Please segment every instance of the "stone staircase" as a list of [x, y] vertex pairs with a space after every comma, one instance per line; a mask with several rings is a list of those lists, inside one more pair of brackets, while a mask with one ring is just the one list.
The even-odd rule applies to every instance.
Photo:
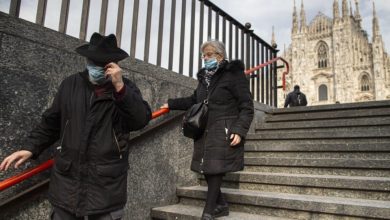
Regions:
[[[219, 219], [238, 219], [242, 220], [265, 219], [390, 219], [390, 101], [373, 102], [306, 107], [286, 109], [276, 109], [266, 116], [264, 123], [257, 127], [255, 133], [248, 135], [246, 144], [245, 163], [245, 171], [228, 174], [224, 179], [222, 191], [226, 194], [231, 210], [230, 216]], [[204, 179], [200, 176], [200, 186], [180, 187], [176, 190], [180, 201], [179, 204], [163, 207], [154, 208], [151, 215], [155, 219], [200, 219], [207, 189]]]

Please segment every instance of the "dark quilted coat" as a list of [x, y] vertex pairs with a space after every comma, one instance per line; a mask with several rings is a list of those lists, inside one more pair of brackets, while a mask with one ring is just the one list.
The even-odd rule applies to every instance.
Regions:
[[[231, 62], [223, 61], [217, 71], [213, 76], [209, 88], [204, 80], [205, 70], [201, 69], [197, 75], [199, 83], [193, 94], [189, 97], [173, 99], [168, 100], [169, 109], [186, 110], [195, 104], [203, 101], [207, 96], [207, 91], [212, 91], [209, 100], [209, 114], [207, 128], [203, 136], [194, 142], [194, 149], [191, 167], [191, 170], [205, 174], [218, 174], [242, 170], [244, 166], [244, 147], [245, 137], [248, 131], [253, 118], [254, 110], [253, 103], [249, 87], [249, 83], [244, 73], [244, 64], [240, 61], [233, 61]], [[243, 140], [239, 145], [231, 147], [229, 138], [232, 133], [239, 134]]]

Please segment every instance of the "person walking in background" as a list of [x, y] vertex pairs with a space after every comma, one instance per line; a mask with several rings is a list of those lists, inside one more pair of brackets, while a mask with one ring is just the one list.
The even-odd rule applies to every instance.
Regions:
[[127, 141], [129, 137], [129, 132], [140, 129], [147, 125], [151, 118], [151, 111], [147, 102], [143, 100], [141, 93], [134, 83], [122, 76], [122, 70], [117, 63], [129, 56], [126, 52], [117, 47], [117, 41], [115, 35], [103, 36], [95, 32], [90, 39], [90, 43], [76, 48], [76, 52], [87, 58], [87, 65], [84, 71], [72, 75], [63, 80], [50, 108], [43, 113], [41, 122], [31, 133], [22, 149], [5, 158], [0, 165], [0, 171], [6, 170], [15, 162], [15, 169], [30, 158], [35, 159], [47, 148], [58, 140], [61, 142], [54, 158], [54, 166], [51, 172], [49, 192], [49, 200], [54, 207], [49, 219], [60, 220], [84, 219], [87, 215], [89, 220], [121, 219], [124, 213], [123, 208], [127, 199], [127, 171], [129, 166], [128, 159], [129, 147]]
[[294, 91], [291, 92], [287, 95], [284, 106], [286, 109], [289, 105], [289, 107], [303, 106], [306, 106], [307, 104], [307, 100], [305, 94], [300, 91], [300, 89], [299, 85], [295, 85], [294, 87]]
[[201, 220], [211, 220], [217, 217], [229, 215], [229, 208], [226, 200], [221, 191], [222, 178], [226, 173], [243, 170], [244, 164], [244, 140], [252, 121], [254, 113], [254, 109], [253, 102], [249, 88], [249, 83], [244, 73], [244, 65], [240, 60], [229, 62], [226, 59], [226, 52], [224, 44], [219, 41], [207, 41], [200, 47], [203, 54], [204, 66], [197, 74], [198, 81], [198, 85], [192, 96], [182, 98], [170, 99], [161, 108], [168, 108], [172, 110], [187, 110], [194, 104], [202, 102], [208, 97], [208, 119], [206, 129], [202, 136], [194, 141], [194, 149], [191, 166], [191, 170], [205, 175], [208, 186], [207, 197]]

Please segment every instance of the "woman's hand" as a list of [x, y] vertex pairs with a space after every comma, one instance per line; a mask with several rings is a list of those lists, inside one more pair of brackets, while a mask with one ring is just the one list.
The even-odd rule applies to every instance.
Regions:
[[165, 103], [159, 108], [169, 108], [168, 104], [166, 103]]
[[121, 89], [122, 89], [124, 85], [122, 77], [122, 70], [119, 66], [119, 65], [113, 62], [111, 62], [105, 66], [105, 76], [111, 78], [112, 83], [118, 93]]
[[241, 142], [241, 138], [240, 135], [236, 134], [231, 134], [230, 139], [233, 141], [229, 144], [232, 146], [235, 146], [239, 144]]
[[32, 152], [25, 150], [21, 150], [16, 152], [5, 158], [1, 164], [0, 165], [0, 171], [7, 170], [12, 163], [16, 162], [14, 166], [14, 168], [17, 168], [22, 164], [28, 159], [32, 156]]

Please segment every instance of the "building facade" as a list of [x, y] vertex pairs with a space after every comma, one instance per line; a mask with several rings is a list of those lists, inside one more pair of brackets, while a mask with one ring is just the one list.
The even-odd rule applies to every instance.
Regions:
[[[367, 32], [361, 28], [362, 19], [359, 12], [359, 2], [355, 0], [355, 10], [348, 4], [347, 0], [342, 0], [340, 9], [339, 0], [334, 0], [333, 7], [333, 19], [320, 12], [307, 26], [304, 5], [302, 1], [299, 17], [294, 4], [292, 27], [292, 43], [285, 51], [283, 56], [290, 63], [291, 69], [286, 78], [286, 90], [278, 93], [279, 107], [282, 107], [287, 93], [291, 91], [295, 85], [300, 85], [301, 89], [307, 96], [309, 105], [333, 104], [337, 102], [344, 103], [390, 99], [390, 59], [385, 51], [374, 3], [373, 7], [373, 18], [372, 39], [369, 39]], [[282, 68], [278, 74], [281, 85]]]

